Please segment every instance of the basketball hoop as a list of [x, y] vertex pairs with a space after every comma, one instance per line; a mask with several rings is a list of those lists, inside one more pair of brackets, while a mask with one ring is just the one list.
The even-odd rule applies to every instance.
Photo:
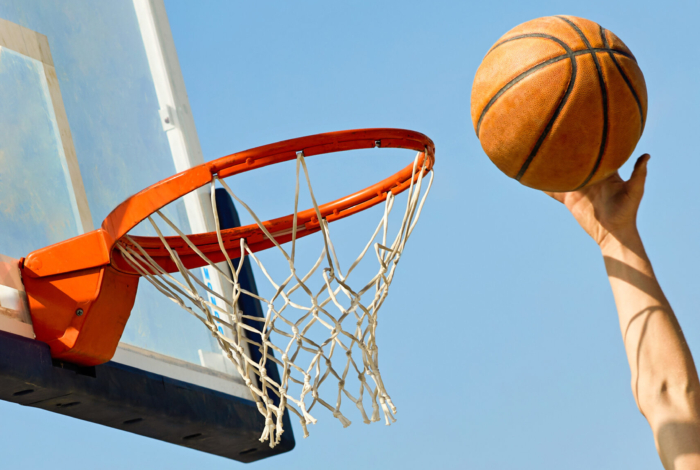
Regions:
[[[21, 265], [37, 338], [49, 344], [54, 357], [90, 366], [111, 359], [133, 304], [139, 277], [147, 279], [157, 290], [204, 323], [243, 378], [266, 421], [261, 441], [269, 440], [271, 447], [279, 442], [285, 408], [299, 417], [306, 437], [308, 424], [317, 422], [310, 412], [317, 404], [326, 408], [346, 427], [351, 423], [340, 410], [343, 396], [354, 403], [367, 423], [380, 419], [380, 407], [389, 425], [396, 411], [380, 376], [376, 341], [377, 313], [387, 296], [399, 258], [419, 218], [433, 179], [434, 145], [424, 134], [400, 129], [364, 129], [321, 134], [276, 143], [233, 154], [190, 169], [155, 184], [124, 201], [105, 220], [100, 229], [29, 254]], [[316, 202], [306, 164], [306, 156], [374, 147], [411, 149], [419, 152], [413, 162], [392, 176], [351, 195], [319, 206]], [[264, 221], [226, 185], [224, 178], [277, 163], [296, 160], [296, 183], [294, 212], [284, 217]], [[383, 203], [385, 211], [364, 248], [347, 270], [342, 271], [330, 234], [330, 223]], [[216, 231], [186, 235], [161, 210], [165, 205], [209, 184]], [[255, 224], [229, 229], [220, 228], [214, 192], [218, 183], [254, 218]], [[245, 258], [250, 257], [272, 285], [275, 293], [269, 300], [241, 288], [238, 277]], [[323, 242], [318, 260], [306, 274], [297, 273], [295, 263], [297, 239], [319, 232]], [[255, 252], [275, 247], [289, 265], [290, 273], [282, 283], [274, 281]], [[348, 277], [371, 250], [379, 263], [377, 274], [358, 287], [351, 286]], [[221, 276], [229, 295], [212, 290], [192, 270], [208, 266]], [[248, 315], [237, 306], [242, 295], [255, 297], [267, 307], [265, 319]], [[398, 194], [407, 191], [406, 208], [395, 235], [389, 233], [389, 218]], [[302, 173], [314, 207], [298, 211]], [[141, 221], [148, 221], [158, 235], [154, 237], [128, 235]], [[321, 386], [335, 381], [335, 406], [319, 393]], [[267, 361], [275, 362], [282, 371], [279, 383], [266, 374]], [[321, 289], [312, 290], [307, 283], [315, 273], [323, 278]], [[353, 395], [345, 385], [356, 372], [359, 391]], [[166, 237], [156, 221], [164, 222], [176, 235]], [[369, 417], [364, 408], [365, 393], [373, 409]], [[260, 361], [251, 359], [250, 347], [260, 351]], [[308, 300], [304, 305], [291, 297], [304, 293]], [[319, 339], [311, 333], [321, 329], [326, 337]], [[423, 177], [430, 174], [427, 186], [423, 188]], [[301, 389], [296, 396], [289, 387]], [[281, 245], [291, 243], [289, 252]], [[204, 298], [203, 291], [216, 299]]]

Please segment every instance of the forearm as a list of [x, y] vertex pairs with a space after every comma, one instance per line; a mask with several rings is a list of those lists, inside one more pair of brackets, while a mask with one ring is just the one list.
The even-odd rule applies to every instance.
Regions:
[[[640, 410], [646, 417], [653, 431], [661, 458], [667, 468], [680, 468], [678, 459], [700, 459], [700, 385], [693, 359], [675, 315], [658, 283], [637, 231], [633, 229], [618, 239], [609, 237], [600, 245], [617, 307], [622, 334], [631, 372], [633, 394]], [[695, 468], [696, 462], [685, 468]]]

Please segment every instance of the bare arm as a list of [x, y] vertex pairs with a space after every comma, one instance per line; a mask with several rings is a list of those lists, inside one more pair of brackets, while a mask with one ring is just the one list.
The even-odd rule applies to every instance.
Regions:
[[654, 434], [657, 450], [666, 470], [700, 469], [700, 384], [692, 356], [675, 315], [656, 278], [636, 227], [637, 211], [643, 195], [649, 157], [645, 155], [638, 160], [630, 180], [625, 182], [616, 174], [598, 184], [571, 193], [547, 193], [565, 204], [579, 223], [600, 247], [616, 303], [624, 343], [631, 371], [632, 391], [638, 407], [647, 420]]

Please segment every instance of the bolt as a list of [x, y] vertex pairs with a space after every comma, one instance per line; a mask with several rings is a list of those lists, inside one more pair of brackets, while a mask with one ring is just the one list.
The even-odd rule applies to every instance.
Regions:
[[76, 311], [76, 315], [78, 316], [82, 316], [84, 312], [84, 310], [80, 308], [79, 307]]

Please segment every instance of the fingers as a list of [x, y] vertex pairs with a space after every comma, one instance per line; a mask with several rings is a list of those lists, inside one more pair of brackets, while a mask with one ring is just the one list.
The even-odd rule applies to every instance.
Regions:
[[647, 165], [650, 158], [650, 154], [645, 154], [637, 159], [634, 169], [630, 178], [628, 181], [629, 189], [632, 192], [639, 195], [643, 194], [645, 182], [647, 174]]
[[650, 158], [651, 158], [649, 154], [644, 154], [637, 159], [634, 169], [630, 178], [630, 181], [635, 180], [637, 181], [642, 180], [642, 181], [646, 178], [647, 172], [647, 164]]
[[[644, 191], [644, 187], [647, 174], [647, 164], [650, 158], [650, 154], [644, 154], [637, 159], [633, 172], [626, 184], [629, 192], [639, 197], [640, 199]], [[600, 186], [618, 183], [623, 183], [624, 181], [620, 176], [618, 172], [616, 172], [603, 180], [594, 184]], [[542, 191], [547, 195], [560, 202], [565, 203], [567, 192], [556, 192]]]

